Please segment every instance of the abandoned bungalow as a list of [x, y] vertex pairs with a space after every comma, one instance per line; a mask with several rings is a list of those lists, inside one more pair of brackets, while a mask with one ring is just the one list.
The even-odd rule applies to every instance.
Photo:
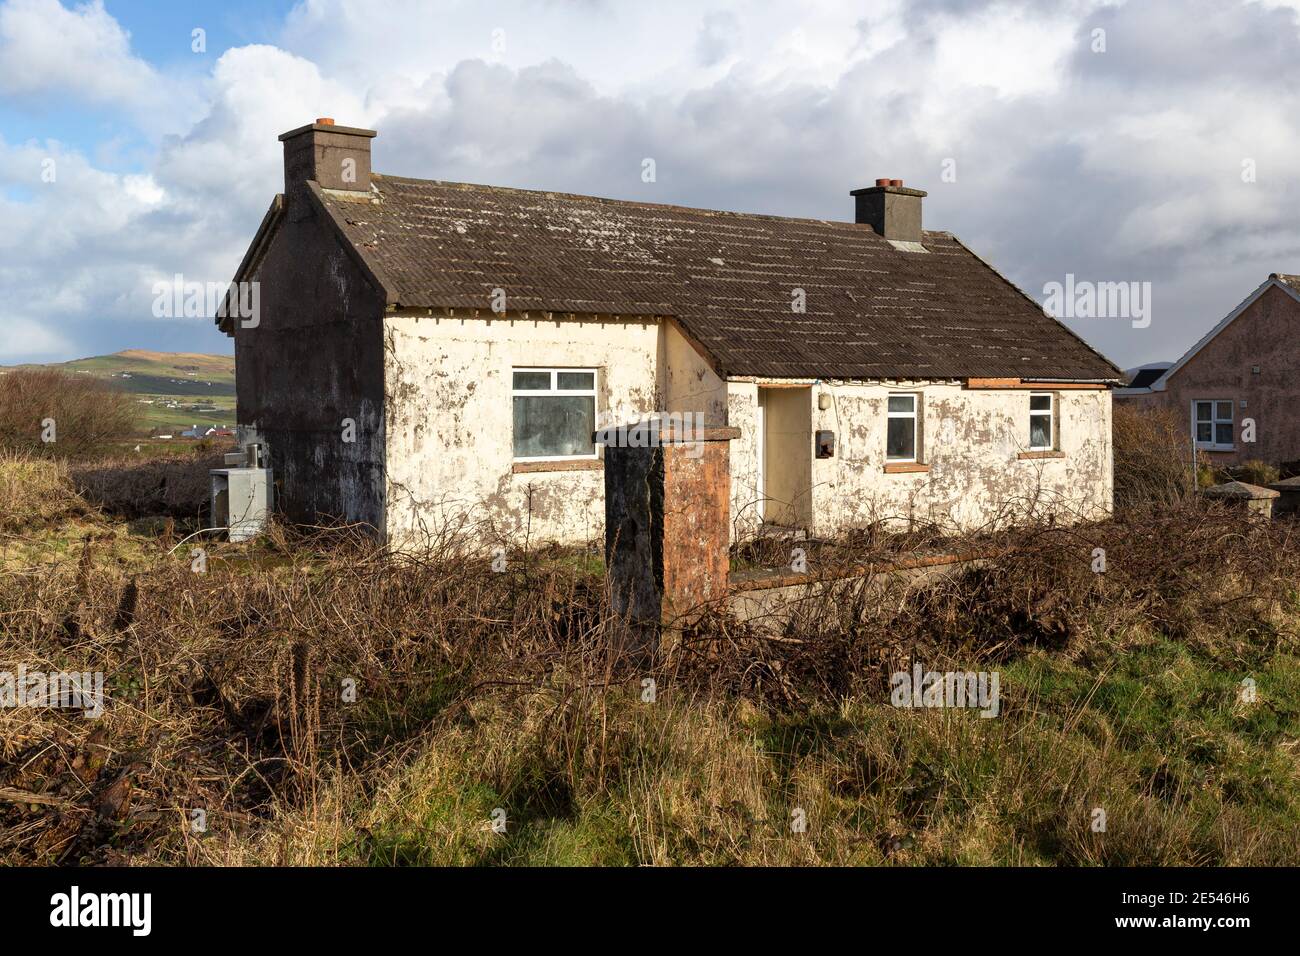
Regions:
[[1199, 455], [1215, 465], [1230, 466], [1256, 459], [1294, 473], [1300, 470], [1300, 420], [1294, 413], [1300, 390], [1296, 372], [1300, 364], [1300, 276], [1272, 274], [1170, 367], [1157, 374], [1136, 377], [1129, 387], [1116, 390], [1116, 398], [1144, 408], [1169, 408], [1186, 423]]
[[331, 517], [370, 524], [393, 541], [468, 520], [506, 537], [571, 542], [600, 539], [604, 517], [604, 450], [593, 431], [675, 412], [688, 424], [729, 430], [732, 537], [770, 525], [824, 535], [874, 522], [927, 521], [955, 530], [1038, 512], [1068, 520], [1108, 514], [1112, 488], [1110, 390], [1122, 373], [950, 234], [922, 229], [923, 192], [891, 179], [854, 192], [854, 221], [797, 219], [379, 175], [371, 171], [372, 132], [320, 121], [283, 134], [285, 180], [234, 278], [258, 286], [256, 316], [232, 310], [217, 322], [236, 342], [238, 423], [265, 446], [281, 509], [292, 521]]

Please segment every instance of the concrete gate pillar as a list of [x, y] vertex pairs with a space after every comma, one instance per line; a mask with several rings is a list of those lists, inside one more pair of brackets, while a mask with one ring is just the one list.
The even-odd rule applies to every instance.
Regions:
[[740, 436], [739, 429], [687, 427], [670, 420], [655, 420], [598, 432], [595, 439], [605, 444], [606, 568], [616, 610], [637, 624], [679, 626], [694, 608], [725, 596], [728, 588], [730, 531], [730, 441]]

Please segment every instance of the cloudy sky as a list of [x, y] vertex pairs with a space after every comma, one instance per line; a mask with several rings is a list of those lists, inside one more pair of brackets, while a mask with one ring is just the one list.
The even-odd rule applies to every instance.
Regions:
[[[655, 0], [443, 0], [203, 0], [199, 2], [0, 0], [0, 363], [60, 360], [129, 348], [229, 352], [229, 343], [203, 319], [153, 318], [153, 282], [181, 273], [188, 281], [228, 281], [282, 179], [279, 133], [322, 116], [378, 130], [373, 161], [381, 172], [795, 216], [852, 219], [850, 190], [886, 175], [927, 190], [925, 226], [952, 231], [1040, 301], [1050, 281], [1150, 282], [1153, 297], [1149, 328], [1118, 318], [1070, 320], [1070, 326], [1123, 367], [1176, 357], [1272, 272], [1300, 272], [1300, 0], [1023, 0]], [[656, 182], [641, 181], [643, 159], [655, 159]]]

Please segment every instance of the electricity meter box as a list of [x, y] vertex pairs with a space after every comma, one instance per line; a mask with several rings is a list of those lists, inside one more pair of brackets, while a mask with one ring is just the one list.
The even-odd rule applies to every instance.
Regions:
[[233, 542], [246, 541], [263, 532], [272, 509], [272, 481], [271, 468], [231, 467], [210, 470], [212, 526], [227, 529], [228, 539]]

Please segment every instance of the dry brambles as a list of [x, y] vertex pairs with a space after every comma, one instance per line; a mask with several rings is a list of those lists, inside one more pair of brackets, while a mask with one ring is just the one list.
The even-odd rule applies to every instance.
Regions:
[[[810, 551], [809, 562], [871, 562], [922, 549], [980, 549], [990, 558], [920, 584], [886, 576], [806, 590], [779, 620], [740, 622], [722, 606], [709, 608], [654, 657], [615, 654], [628, 626], [611, 612], [596, 552], [514, 548], [498, 573], [475, 528], [446, 534], [417, 554], [392, 554], [351, 529], [276, 530], [252, 550], [199, 537], [204, 456], [140, 466], [45, 460], [9, 452], [0, 462], [0, 669], [102, 671], [107, 699], [102, 718], [47, 708], [0, 708], [0, 860], [6, 863], [321, 864], [603, 863], [608, 864], [1275, 864], [1300, 862], [1300, 669], [1296, 633], [1300, 554], [1292, 521], [1251, 522], [1191, 495], [1185, 471], [1150, 453], [1150, 434], [1120, 448], [1122, 505], [1114, 521], [1068, 528], [1045, 525], [951, 542], [921, 528], [902, 538], [869, 532]], [[917, 661], [934, 670], [998, 670], [1003, 678], [1000, 716], [890, 707], [889, 675]], [[760, 564], [772, 557], [752, 544], [734, 560]], [[1088, 826], [1095, 807], [1106, 810], [1105, 832]], [[208, 564], [199, 574], [192, 551], [202, 545]]]

